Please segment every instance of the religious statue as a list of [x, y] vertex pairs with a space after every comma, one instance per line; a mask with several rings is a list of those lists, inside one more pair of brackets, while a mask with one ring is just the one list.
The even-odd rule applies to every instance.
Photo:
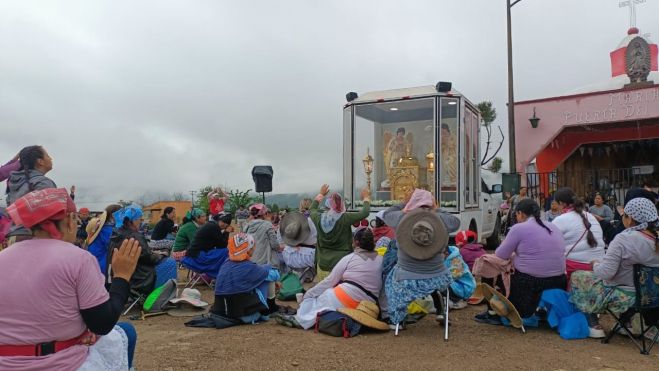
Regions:
[[627, 47], [626, 54], [626, 72], [629, 77], [632, 84], [646, 82], [651, 69], [651, 59], [650, 48], [647, 42], [641, 37], [638, 36], [631, 40]]
[[442, 186], [457, 186], [457, 148], [456, 137], [451, 134], [450, 128], [447, 123], [442, 123], [441, 126], [441, 170], [443, 175], [442, 182]]
[[397, 166], [400, 159], [404, 158], [408, 153], [412, 153], [413, 149], [413, 137], [412, 133], [406, 133], [405, 128], [401, 127], [396, 130], [396, 135], [392, 136], [391, 132], [385, 130], [383, 141], [385, 144], [383, 151], [384, 164], [387, 176], [387, 179], [384, 180], [381, 185], [383, 187], [389, 187], [390, 180], [392, 175], [392, 169]]

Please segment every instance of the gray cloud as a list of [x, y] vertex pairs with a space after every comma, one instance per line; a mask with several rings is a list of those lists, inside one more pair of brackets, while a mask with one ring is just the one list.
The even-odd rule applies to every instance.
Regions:
[[[506, 82], [505, 6], [503, 1], [337, 1], [327, 2], [298, 0], [281, 2], [261, 1], [144, 1], [140, 2], [84, 1], [37, 2], [7, 1], [0, 4], [0, 123], [0, 159], [9, 158], [24, 145], [43, 144], [56, 160], [51, 177], [61, 185], [78, 184], [81, 202], [130, 199], [147, 192], [186, 192], [210, 183], [245, 189], [253, 187], [249, 170], [256, 164], [273, 164], [275, 192], [313, 191], [325, 181], [338, 188], [341, 184], [341, 111], [346, 91], [365, 91], [431, 84], [446, 79], [473, 101], [493, 100], [499, 114], [498, 122], [505, 124]], [[626, 34], [628, 14], [611, 1], [526, 1], [513, 8], [516, 96], [519, 100], [562, 94], [581, 86], [609, 78], [608, 54]], [[639, 5], [638, 24], [642, 32], [659, 33], [659, 28], [650, 16], [659, 14], [658, 2]]]

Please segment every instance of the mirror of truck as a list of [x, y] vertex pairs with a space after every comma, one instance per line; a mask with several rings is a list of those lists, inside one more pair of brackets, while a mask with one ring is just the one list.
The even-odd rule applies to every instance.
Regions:
[[493, 186], [492, 184], [491, 193], [493, 194], [502, 193], [502, 184], [494, 184]]

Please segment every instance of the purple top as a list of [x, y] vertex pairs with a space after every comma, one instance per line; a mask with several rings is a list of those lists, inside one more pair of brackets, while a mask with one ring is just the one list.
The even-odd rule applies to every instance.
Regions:
[[0, 166], [0, 182], [1, 182], [7, 179], [12, 171], [17, 171], [20, 167], [20, 161], [18, 160], [11, 160], [4, 165]]
[[548, 222], [543, 223], [553, 232], [551, 234], [536, 222], [535, 218], [530, 218], [525, 222], [516, 224], [510, 230], [506, 238], [495, 252], [496, 256], [503, 259], [510, 259], [513, 253], [515, 253], [514, 264], [515, 269], [523, 273], [542, 278], [559, 276], [565, 274], [566, 267], [565, 258], [565, 250], [563, 236], [558, 227]]

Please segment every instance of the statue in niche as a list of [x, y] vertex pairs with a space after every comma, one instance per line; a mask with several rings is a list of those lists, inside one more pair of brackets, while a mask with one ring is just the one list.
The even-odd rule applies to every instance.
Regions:
[[632, 84], [637, 83], [643, 83], [647, 81], [651, 68], [651, 59], [650, 48], [647, 42], [641, 37], [638, 36], [631, 40], [627, 47], [626, 54], [626, 72], [629, 77]]
[[443, 176], [442, 181], [442, 186], [457, 186], [457, 149], [456, 136], [451, 134], [450, 127], [445, 123], [441, 123], [441, 171]]
[[412, 133], [406, 133], [405, 128], [401, 127], [396, 130], [396, 134], [394, 137], [389, 131], [385, 131], [383, 141], [385, 145], [383, 149], [383, 154], [385, 170], [387, 177], [380, 185], [384, 188], [388, 188], [390, 185], [390, 181], [392, 174], [392, 170], [398, 165], [399, 161], [405, 157], [408, 153], [412, 153], [413, 149], [413, 137]]

